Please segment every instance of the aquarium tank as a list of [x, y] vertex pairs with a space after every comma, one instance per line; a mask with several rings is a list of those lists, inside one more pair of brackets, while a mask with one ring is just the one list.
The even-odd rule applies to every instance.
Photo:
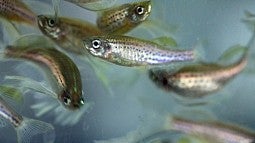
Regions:
[[0, 143], [7, 143], [174, 143], [255, 143], [255, 117], [254, 113], [255, 89], [255, 0], [120, 0], [0, 0], [0, 101]]

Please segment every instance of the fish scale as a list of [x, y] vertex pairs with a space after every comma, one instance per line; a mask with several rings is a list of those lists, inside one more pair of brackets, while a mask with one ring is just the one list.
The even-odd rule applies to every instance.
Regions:
[[[112, 46], [118, 47], [118, 51], [117, 49], [116, 51], [114, 47], [112, 51], [114, 53], [118, 53], [125, 58], [130, 60], [139, 61], [144, 61], [151, 60], [153, 64], [153, 62], [168, 61], [180, 60], [181, 61], [190, 58], [185, 58], [186, 54], [184, 52], [182, 56], [180, 53], [166, 51], [162, 51], [158, 49], [148, 49], [143, 48], [147, 45], [141, 45], [141, 47], [134, 45], [133, 47], [128, 48], [121, 46], [116, 46], [113, 44]], [[187, 54], [189, 55], [190, 53], [188, 52]]]

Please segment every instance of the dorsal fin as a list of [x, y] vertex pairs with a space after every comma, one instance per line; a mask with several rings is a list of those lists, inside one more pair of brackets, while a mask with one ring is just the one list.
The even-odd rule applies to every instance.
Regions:
[[236, 55], [242, 54], [241, 55], [242, 57], [243, 53], [244, 55], [247, 49], [247, 47], [243, 46], [242, 46], [238, 44], [239, 45], [230, 46], [232, 47], [228, 48], [220, 57], [219, 56], [218, 63], [225, 64], [229, 64], [237, 60], [234, 59], [239, 58], [241, 57]]
[[50, 48], [54, 47], [53, 41], [52, 43], [48, 38], [41, 35], [33, 34], [28, 34], [30, 35], [26, 35], [22, 36], [18, 39], [12, 44], [13, 46], [22, 47], [36, 47], [40, 46], [44, 48]]
[[166, 48], [170, 46], [171, 47], [176, 48], [177, 47], [177, 43], [175, 39], [169, 36], [162, 36], [160, 37], [159, 37], [152, 39], [152, 42], [156, 43], [162, 46], [162, 47], [167, 47], [165, 48], [163, 49], [168, 49], [169, 51], [169, 48]]
[[79, 6], [85, 9], [93, 11], [101, 11], [105, 9], [107, 9], [115, 5], [116, 1], [117, 0], [100, 0], [88, 1], [84, 0], [84, 1], [79, 0], [81, 1], [77, 0], [64, 0], [70, 2]]

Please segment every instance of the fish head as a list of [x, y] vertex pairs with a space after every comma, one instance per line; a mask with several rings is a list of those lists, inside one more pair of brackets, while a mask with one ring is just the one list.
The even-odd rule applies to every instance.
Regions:
[[153, 81], [157, 86], [166, 90], [170, 90], [170, 87], [169, 80], [167, 75], [168, 74], [163, 71], [158, 70], [154, 69], [150, 69], [148, 75], [149, 73], [149, 79], [150, 77], [151, 81]]
[[38, 26], [42, 33], [49, 37], [53, 39], [58, 39], [60, 37], [61, 33], [59, 18], [54, 17], [56, 16], [44, 15], [39, 15], [38, 14], [37, 19]]
[[82, 96], [83, 95], [76, 92], [74, 92], [70, 90], [63, 90], [62, 94], [59, 95], [59, 99], [65, 108], [72, 110], [76, 110], [80, 108], [84, 105], [84, 100]]
[[108, 41], [105, 38], [101, 37], [89, 37], [91, 38], [87, 38], [83, 40], [84, 47], [89, 51], [89, 53], [93, 55], [94, 56], [98, 57], [102, 57], [102, 58], [106, 56], [107, 56], [108, 51], [110, 50], [110, 46]]
[[133, 23], [139, 23], [146, 20], [149, 15], [150, 15], [151, 11], [151, 1], [149, 0], [150, 1], [145, 1], [134, 3], [132, 5], [129, 9], [129, 16], [128, 16]]

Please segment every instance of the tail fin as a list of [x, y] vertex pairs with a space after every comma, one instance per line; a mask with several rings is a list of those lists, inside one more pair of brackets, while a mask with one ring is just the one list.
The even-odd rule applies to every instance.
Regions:
[[20, 90], [19, 89], [7, 84], [3, 85], [0, 85], [0, 98], [4, 98], [2, 99], [9, 103], [10, 106], [16, 109], [22, 109], [20, 108], [23, 104], [23, 96], [21, 96], [25, 93], [24, 92]]
[[255, 29], [254, 24], [255, 26], [255, 14], [252, 13], [246, 10], [245, 12], [244, 10], [245, 16], [246, 17], [242, 19], [242, 22], [246, 23], [246, 24], [249, 30], [250, 29], [252, 31], [254, 31]]
[[89, 2], [79, 2], [75, 0], [64, 0], [72, 3], [73, 3], [85, 9], [92, 11], [101, 11], [109, 8], [113, 6], [114, 6], [114, 5], [116, 2], [116, 0], [102, 0], [91, 2], [93, 1]]
[[20, 32], [14, 24], [7, 20], [2, 18], [0, 18], [0, 22], [2, 27], [1, 26], [3, 34], [1, 41], [2, 39], [4, 43], [5, 42], [11, 43], [14, 42], [10, 40], [17, 39], [18, 39], [19, 36], [20, 38]]
[[240, 57], [240, 56], [235, 56], [241, 54], [241, 56], [242, 59], [243, 56], [242, 55], [245, 55], [247, 50], [248, 50], [247, 47], [239, 45], [235, 45], [233, 46], [232, 46], [225, 51], [218, 59], [218, 63], [227, 65], [228, 64], [232, 64], [228, 62], [238, 61], [235, 59], [238, 58]]
[[247, 71], [253, 73], [255, 72], [255, 68], [253, 63], [254, 59], [251, 59], [255, 57], [255, 52], [254, 54], [255, 50], [255, 14], [250, 13], [252, 12], [246, 11], [245, 12], [246, 17], [243, 20], [242, 18], [242, 22], [244, 22], [248, 27], [251, 31], [252, 32], [252, 36], [249, 41], [247, 45], [247, 51], [245, 55], [246, 56], [248, 57], [248, 64], [246, 70]]
[[206, 53], [204, 47], [206, 41], [197, 41], [195, 45], [194, 45], [192, 49], [194, 53], [194, 60], [192, 61], [197, 62], [202, 62], [208, 60], [204, 57], [206, 57]]
[[164, 47], [178, 48], [177, 47], [178, 45], [175, 39], [170, 36], [162, 36], [160, 37], [159, 37], [152, 39], [153, 42], [158, 44]]
[[13, 84], [21, 88], [26, 89], [31, 89], [37, 91], [37, 92], [52, 96], [56, 98], [57, 98], [57, 94], [51, 90], [50, 90], [45, 86], [41, 83], [32, 79], [20, 76], [5, 76], [5, 80], [9, 80], [16, 81]]
[[59, 12], [60, 0], [52, 0], [52, 2], [55, 14], [55, 18], [57, 18], [59, 16]]
[[26, 118], [25, 117], [22, 123], [19, 127], [16, 128], [17, 133], [18, 143], [29, 143], [31, 142], [32, 136], [39, 135], [37, 134], [42, 134], [45, 141], [45, 142], [49, 143], [53, 143], [55, 139], [55, 134], [54, 127], [50, 124], [42, 121]]

